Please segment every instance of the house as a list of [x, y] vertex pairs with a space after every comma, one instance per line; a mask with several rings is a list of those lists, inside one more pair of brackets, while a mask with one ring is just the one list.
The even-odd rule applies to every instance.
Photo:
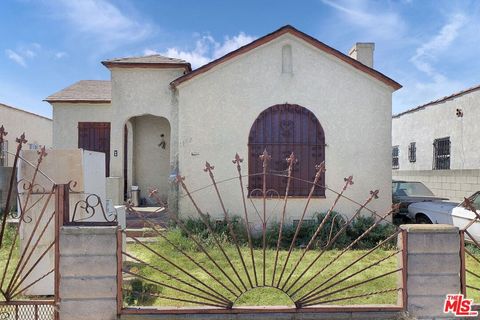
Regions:
[[[188, 62], [158, 55], [107, 60], [101, 63], [111, 71], [111, 81], [81, 81], [45, 99], [53, 106], [54, 148], [81, 148], [106, 152], [107, 194], [114, 202], [122, 202], [132, 186], [139, 186], [143, 198], [147, 197], [149, 188], [156, 187], [161, 198], [168, 199], [170, 208], [178, 206], [182, 214], [194, 213], [195, 209], [183, 190], [170, 182], [180, 172], [191, 191], [212, 184], [208, 173], [203, 172], [206, 160], [215, 166], [214, 175], [218, 181], [239, 175], [232, 160], [237, 152], [244, 160], [242, 174], [262, 173], [261, 154], [265, 149], [273, 156], [268, 168], [271, 172], [286, 173], [286, 159], [293, 150], [298, 159], [293, 174], [296, 179], [292, 185], [288, 207], [289, 216], [292, 220], [303, 212], [310, 185], [298, 179], [313, 181], [316, 172], [315, 166], [325, 160], [327, 170], [321, 177], [319, 184], [340, 191], [345, 183], [344, 178], [353, 175], [355, 183], [344, 194], [362, 203], [369, 195], [370, 190], [380, 189], [380, 198], [370, 205], [375, 210], [387, 210], [391, 204], [391, 170], [390, 166], [392, 93], [401, 87], [398, 83], [372, 68], [374, 44], [370, 43], [356, 44], [347, 56], [291, 26], [285, 26], [193, 71]], [[232, 214], [241, 214], [243, 209], [241, 192], [237, 178], [218, 185], [225, 205]], [[222, 215], [222, 210], [214, 190], [212, 186], [192, 193], [199, 207], [212, 215]], [[244, 178], [248, 206], [262, 207], [258, 189], [262, 189], [262, 179], [257, 174]], [[307, 214], [328, 210], [336, 194], [317, 187]], [[266, 180], [270, 191], [269, 210], [279, 211], [278, 198], [285, 193], [286, 178], [273, 177]], [[337, 210], [347, 215], [353, 213], [359, 206], [345, 199], [339, 202]]]
[[4, 126], [4, 132], [8, 132], [3, 138], [3, 143], [0, 144], [0, 207], [3, 207], [7, 194], [9, 179], [11, 175], [14, 157], [17, 147], [16, 138], [19, 138], [24, 132], [27, 142], [22, 146], [23, 150], [32, 150], [37, 149], [41, 146], [45, 146], [50, 149], [52, 145], [52, 120], [48, 118], [20, 109], [1, 103], [0, 104], [0, 127]]
[[459, 201], [480, 190], [480, 170], [479, 143], [480, 129], [478, 125], [480, 121], [480, 85], [479, 85], [422, 105], [393, 116], [392, 127], [392, 166], [394, 179], [420, 181], [426, 185], [438, 196], [446, 197], [452, 200]]

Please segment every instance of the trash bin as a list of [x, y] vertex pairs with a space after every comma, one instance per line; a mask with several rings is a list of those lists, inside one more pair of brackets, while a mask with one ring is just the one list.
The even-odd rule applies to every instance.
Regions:
[[139, 205], [140, 195], [140, 191], [138, 186], [133, 186], [132, 184], [131, 191], [131, 199], [133, 206], [138, 207]]

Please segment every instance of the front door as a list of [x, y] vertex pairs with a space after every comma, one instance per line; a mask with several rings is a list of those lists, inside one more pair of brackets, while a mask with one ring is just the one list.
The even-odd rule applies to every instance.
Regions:
[[105, 153], [106, 169], [106, 176], [109, 177], [110, 151], [110, 122], [78, 122], [78, 148], [81, 148], [85, 150], [101, 152]]

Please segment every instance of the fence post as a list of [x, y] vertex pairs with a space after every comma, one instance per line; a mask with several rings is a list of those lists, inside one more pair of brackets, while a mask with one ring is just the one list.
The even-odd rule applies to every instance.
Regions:
[[400, 227], [407, 232], [406, 247], [407, 245], [407, 310], [411, 316], [429, 319], [451, 317], [443, 312], [444, 302], [447, 294], [457, 294], [461, 292], [461, 279], [459, 271], [461, 266], [460, 249], [460, 236], [458, 228], [450, 225], [433, 224], [431, 225], [404, 225]]
[[68, 222], [69, 212], [69, 184], [58, 184], [54, 186], [55, 190], [55, 244], [54, 251], [55, 249], [54, 270], [54, 296], [56, 308], [55, 313], [55, 319], [58, 320], [59, 318], [59, 313], [58, 309], [60, 304], [61, 299], [60, 294], [60, 283], [61, 279], [60, 268], [60, 231], [64, 223], [66, 217]]

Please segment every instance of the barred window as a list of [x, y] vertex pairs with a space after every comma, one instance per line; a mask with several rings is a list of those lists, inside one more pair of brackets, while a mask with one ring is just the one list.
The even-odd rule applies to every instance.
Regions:
[[[273, 175], [269, 175], [266, 182], [269, 189], [273, 189], [280, 193], [285, 191], [288, 178], [280, 176], [287, 173], [288, 164], [285, 159], [293, 152], [299, 160], [293, 169], [293, 175], [296, 179], [291, 182], [289, 194], [292, 196], [303, 197], [308, 195], [312, 185], [304, 181], [313, 181], [316, 173], [315, 165], [320, 164], [325, 158], [325, 138], [323, 129], [315, 115], [307, 109], [298, 105], [290, 104], [282, 104], [270, 107], [262, 112], [251, 127], [248, 144], [249, 152], [249, 178], [248, 189], [251, 196], [255, 196], [252, 192], [262, 188], [263, 181], [261, 176], [256, 174], [262, 172], [263, 168], [259, 156], [266, 149], [272, 158], [269, 169]], [[321, 187], [316, 187], [313, 196], [325, 196], [325, 189]], [[322, 174], [319, 182], [319, 186], [324, 186], [325, 182], [324, 172]]]
[[8, 141], [4, 139], [2, 144], [0, 144], [0, 166], [8, 166], [8, 152], [7, 154], [8, 148]]
[[446, 170], [450, 169], [450, 137], [435, 139], [433, 145], [434, 156], [433, 157], [433, 170]]
[[399, 169], [399, 146], [393, 146], [392, 149], [392, 169]]
[[409, 160], [411, 163], [416, 162], [416, 144], [415, 142], [411, 142], [408, 149], [408, 156]]

